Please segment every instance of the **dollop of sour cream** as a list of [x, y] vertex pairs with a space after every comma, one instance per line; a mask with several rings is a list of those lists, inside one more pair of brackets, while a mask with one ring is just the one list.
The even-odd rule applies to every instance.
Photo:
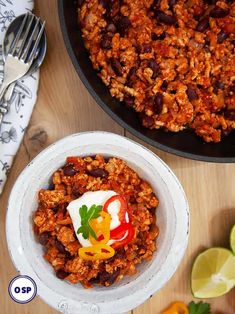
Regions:
[[[68, 211], [72, 220], [73, 226], [77, 237], [81, 245], [84, 247], [92, 246], [91, 242], [87, 239], [84, 239], [82, 234], [77, 234], [78, 227], [81, 227], [81, 218], [79, 212], [79, 208], [86, 204], [88, 209], [94, 204], [103, 206], [108, 199], [117, 194], [117, 193], [111, 190], [103, 191], [87, 192], [77, 199], [70, 202], [67, 208]], [[120, 208], [120, 202], [117, 200], [109, 204], [108, 211], [111, 217], [110, 230], [117, 228], [121, 223], [118, 215]], [[117, 241], [114, 240], [109, 240], [107, 244], [110, 245]], [[129, 218], [126, 212], [126, 221], [129, 222]], [[125, 238], [126, 234], [125, 236], [122, 238]]]

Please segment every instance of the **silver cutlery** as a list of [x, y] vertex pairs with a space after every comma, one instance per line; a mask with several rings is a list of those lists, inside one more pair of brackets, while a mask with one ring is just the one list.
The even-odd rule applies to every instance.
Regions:
[[[3, 43], [3, 57], [4, 61], [5, 61], [13, 39], [14, 39], [23, 20], [26, 14], [24, 14], [15, 18], [7, 28]], [[45, 31], [44, 31], [37, 50], [37, 53], [29, 70], [24, 77], [26, 77], [32, 75], [41, 65], [45, 57], [47, 48], [47, 40]], [[8, 88], [4, 96], [4, 100], [5, 102], [9, 102], [12, 96], [16, 82], [13, 82]], [[40, 19], [40, 25], [41, 27], [43, 23]]]
[[[4, 68], [4, 76], [2, 85], [0, 88], [0, 103], [3, 98], [5, 92], [9, 86], [11, 84], [24, 76], [29, 70], [37, 54], [37, 50], [39, 45], [40, 40], [43, 34], [45, 26], [45, 21], [40, 26], [40, 19], [33, 15], [34, 14], [27, 13], [24, 18], [14, 39], [11, 44], [10, 48], [6, 57]], [[3, 101], [0, 107], [0, 128], [2, 123], [3, 117], [9, 110], [7, 103]]]

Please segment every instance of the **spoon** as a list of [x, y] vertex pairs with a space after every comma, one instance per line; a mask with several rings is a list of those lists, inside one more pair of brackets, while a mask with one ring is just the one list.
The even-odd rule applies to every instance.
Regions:
[[[12, 42], [16, 35], [19, 29], [20, 25], [21, 25], [26, 14], [22, 14], [12, 21], [8, 28], [7, 28], [3, 43], [3, 59], [5, 63], [5, 61]], [[46, 52], [47, 48], [47, 40], [45, 31], [44, 31], [41, 39], [39, 45], [38, 49], [36, 53], [36, 56], [29, 70], [24, 77], [24, 78], [31, 75], [32, 74], [40, 67], [45, 57]], [[11, 98], [16, 83], [12, 83], [8, 88], [4, 96], [5, 102], [9, 102]], [[40, 21], [42, 27], [42, 21]]]

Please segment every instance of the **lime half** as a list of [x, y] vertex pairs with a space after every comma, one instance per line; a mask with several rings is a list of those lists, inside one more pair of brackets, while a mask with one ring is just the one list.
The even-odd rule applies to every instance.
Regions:
[[232, 289], [235, 285], [235, 257], [232, 252], [226, 249], [222, 248], [211, 248], [198, 255], [195, 261], [192, 269], [191, 280], [191, 286], [194, 297], [199, 298], [212, 298], [217, 297], [223, 295]]
[[231, 230], [230, 235], [230, 246], [234, 254], [235, 254], [235, 224]]

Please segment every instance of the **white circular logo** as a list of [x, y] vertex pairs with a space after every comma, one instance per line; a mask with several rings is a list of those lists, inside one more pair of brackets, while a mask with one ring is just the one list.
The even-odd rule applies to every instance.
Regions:
[[8, 289], [10, 297], [16, 302], [22, 304], [28, 303], [34, 299], [37, 293], [37, 287], [35, 282], [32, 278], [28, 276], [21, 275], [12, 279], [9, 285]]

